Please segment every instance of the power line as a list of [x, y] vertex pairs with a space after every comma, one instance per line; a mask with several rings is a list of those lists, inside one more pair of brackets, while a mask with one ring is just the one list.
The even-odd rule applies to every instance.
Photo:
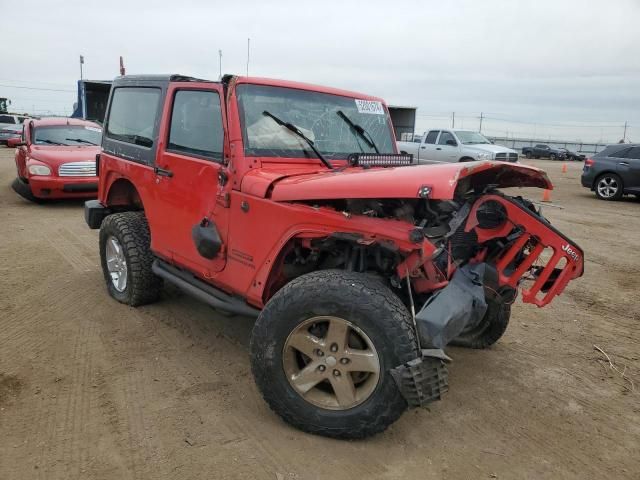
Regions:
[[35, 87], [19, 86], [3, 84], [0, 84], [0, 86], [4, 87], [21, 89], [34, 90], [49, 91], [66, 92], [70, 92], [75, 93], [75, 90], [61, 89], [55, 89], [47, 88]]

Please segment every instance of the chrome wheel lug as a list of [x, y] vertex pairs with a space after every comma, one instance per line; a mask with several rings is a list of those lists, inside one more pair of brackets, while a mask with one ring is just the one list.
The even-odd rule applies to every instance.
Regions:
[[333, 371], [333, 375], [337, 377], [341, 375], [340, 371], [336, 369], [334, 370]]
[[340, 361], [340, 363], [344, 365], [348, 364], [350, 360], [347, 358], [341, 358]]
[[338, 348], [338, 345], [335, 343], [333, 343], [330, 348], [331, 352], [337, 352]]
[[319, 365], [318, 369], [320, 372], [324, 372], [326, 368], [324, 365]]
[[318, 349], [316, 349], [316, 355], [320, 357], [324, 356], [324, 352], [322, 350]]

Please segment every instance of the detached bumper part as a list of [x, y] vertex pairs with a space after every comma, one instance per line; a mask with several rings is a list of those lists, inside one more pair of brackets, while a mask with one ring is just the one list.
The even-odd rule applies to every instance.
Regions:
[[452, 360], [440, 349], [423, 349], [421, 357], [410, 361], [391, 370], [390, 372], [398, 388], [410, 407], [421, 407], [440, 399], [444, 393], [448, 391], [448, 372], [445, 363]]
[[421, 345], [429, 348], [442, 349], [452, 340], [458, 336], [467, 327], [472, 327], [478, 324], [485, 315], [487, 308], [484, 291], [486, 264], [482, 263], [473, 265], [466, 265], [456, 270], [449, 284], [431, 297], [416, 315], [416, 322]]

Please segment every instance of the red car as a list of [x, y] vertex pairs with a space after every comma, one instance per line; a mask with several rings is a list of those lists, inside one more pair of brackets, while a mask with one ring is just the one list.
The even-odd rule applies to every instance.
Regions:
[[532, 202], [500, 192], [499, 188], [524, 187], [553, 188], [542, 170], [517, 164], [484, 161], [431, 165], [413, 165], [411, 156], [398, 154], [388, 109], [381, 99], [358, 93], [279, 80], [226, 76], [218, 83], [181, 76], [138, 75], [117, 77], [111, 89], [99, 162], [99, 199], [85, 202], [85, 219], [91, 228], [100, 229], [99, 248], [106, 289], [115, 300], [135, 307], [158, 300], [165, 280], [219, 310], [257, 318], [250, 343], [251, 367], [258, 386], [271, 408], [294, 426], [309, 432], [340, 438], [361, 438], [384, 430], [409, 406], [424, 406], [437, 399], [448, 389], [445, 347], [450, 343], [473, 348], [488, 348], [504, 334], [519, 290], [524, 302], [544, 307], [583, 272], [583, 252], [571, 240], [551, 226]]
[[95, 159], [100, 150], [102, 128], [97, 123], [69, 118], [48, 118], [25, 122], [23, 136], [16, 146], [15, 160], [17, 171], [17, 177], [12, 186], [17, 193], [32, 201], [47, 199], [74, 198], [89, 198], [97, 196], [98, 182]]
[[10, 143], [12, 141], [18, 140], [21, 138], [23, 126], [21, 125], [11, 125], [0, 128], [0, 145], [4, 145], [11, 146]]

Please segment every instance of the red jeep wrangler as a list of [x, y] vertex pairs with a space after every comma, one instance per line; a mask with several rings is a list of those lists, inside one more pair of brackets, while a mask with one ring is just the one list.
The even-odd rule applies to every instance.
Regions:
[[387, 108], [381, 99], [346, 91], [284, 81], [226, 76], [219, 83], [180, 76], [124, 76], [116, 79], [111, 90], [99, 162], [99, 199], [85, 203], [85, 218], [90, 228], [100, 228], [99, 247], [108, 293], [120, 302], [135, 306], [158, 300], [164, 279], [219, 310], [256, 317], [250, 348], [252, 370], [259, 388], [271, 408], [288, 422], [305, 431], [339, 438], [360, 438], [379, 432], [395, 421], [408, 406], [421, 406], [439, 398], [447, 388], [446, 356], [442, 349], [449, 343], [475, 348], [489, 347], [504, 334], [519, 287], [524, 301], [544, 307], [584, 270], [582, 250], [550, 225], [530, 201], [502, 194], [498, 188], [520, 186], [553, 188], [543, 170], [495, 161], [415, 167], [410, 156], [398, 154]]

